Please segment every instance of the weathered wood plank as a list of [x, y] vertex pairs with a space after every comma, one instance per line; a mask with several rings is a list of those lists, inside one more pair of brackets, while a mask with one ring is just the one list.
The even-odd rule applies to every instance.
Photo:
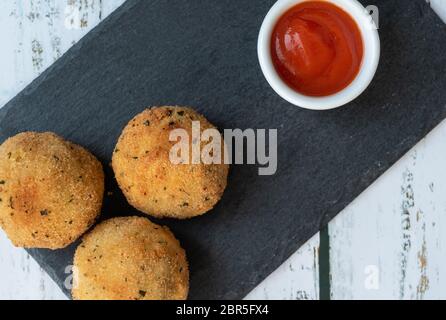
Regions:
[[264, 299], [279, 300], [312, 300], [319, 299], [319, 273], [318, 262], [319, 240], [319, 234], [311, 239], [285, 262], [272, 274], [266, 279], [254, 290], [245, 298], [248, 300]]
[[330, 238], [331, 248], [330, 253], [332, 298], [339, 299], [430, 299], [446, 298], [445, 286], [446, 282], [445, 270], [446, 260], [446, 235], [443, 231], [446, 227], [446, 173], [444, 162], [446, 155], [446, 122], [443, 122], [390, 170], [356, 200], [330, 224]]
[[[0, 30], [9, 30], [0, 34], [3, 49], [0, 55], [0, 67], [2, 74], [0, 81], [0, 107], [4, 104], [47, 68], [93, 27], [126, 0], [69, 0], [65, 1], [55, 0], [33, 0], [24, 2], [20, 0], [5, 0], [0, 3]], [[18, 298], [58, 298], [60, 293], [51, 280], [44, 274], [39, 273], [39, 268], [23, 250], [12, 248], [6, 238], [0, 237], [1, 252], [7, 252], [11, 254], [2, 255], [1, 270], [15, 271], [10, 282], [0, 280], [5, 291], [0, 293], [0, 297], [5, 298], [11, 297]], [[271, 280], [267, 280], [265, 285], [254, 291], [250, 296], [260, 296], [265, 292], [271, 292], [271, 297], [297, 299], [313, 299], [317, 297], [317, 270], [315, 258], [318, 241], [316, 237], [291, 258], [283, 268], [284, 277], [279, 270], [275, 275], [284, 279], [281, 283], [282, 288], [277, 285], [271, 287]], [[29, 276], [22, 274], [22, 270], [14, 268], [18, 261], [24, 261], [24, 269], [29, 270]], [[23, 289], [21, 279], [27, 279], [33, 277], [28, 283], [26, 292], [20, 293]], [[14, 283], [15, 279], [19, 279], [16, 287]], [[38, 290], [44, 285], [45, 290]], [[37, 281], [37, 285], [32, 281]]]
[[34, 0], [25, 1], [19, 0], [6, 0], [0, 2], [0, 24], [1, 28], [0, 39], [2, 46], [0, 54], [1, 65], [0, 90], [0, 105], [2, 106], [56, 60], [84, 35], [115, 9], [122, 4], [125, 0]]
[[442, 20], [446, 23], [446, 0], [428, 0], [426, 1], [430, 2], [431, 7], [436, 11]]
[[0, 232], [0, 296], [0, 300], [14, 300], [18, 299], [29, 300], [63, 300], [67, 299], [57, 285], [35, 261], [29, 256], [25, 250], [13, 248], [3, 232]]
[[[332, 298], [387, 298], [398, 299], [445, 298], [446, 277], [442, 273], [445, 268], [446, 239], [441, 232], [446, 223], [446, 173], [444, 169], [446, 124], [444, 123], [422, 142], [373, 186], [362, 195], [330, 224]], [[0, 39], [2, 46], [0, 53], [0, 107], [9, 100], [50, 65], [102, 19], [120, 5], [124, 0], [5, 0], [0, 2]], [[318, 298], [318, 276], [317, 259], [318, 237], [315, 237], [249, 295], [248, 299], [260, 298], [283, 299]], [[61, 298], [58, 288], [23, 250], [13, 248], [2, 234], [0, 240], [0, 274], [8, 276], [0, 276], [0, 298]], [[372, 274], [379, 270], [378, 289], [374, 286]]]
[[[13, 97], [55, 61], [92, 28], [126, 0], [32, 0], [2, 0], [0, 4], [0, 41], [2, 45], [0, 52], [0, 107]], [[22, 249], [13, 248], [3, 232], [0, 232], [0, 299], [62, 299], [66, 298], [58, 287], [27, 253]]]

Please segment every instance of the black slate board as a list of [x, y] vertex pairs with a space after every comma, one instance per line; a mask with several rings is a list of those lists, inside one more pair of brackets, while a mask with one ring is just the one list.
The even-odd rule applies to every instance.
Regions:
[[[232, 0], [151, 0], [129, 0], [0, 111], [0, 141], [23, 130], [51, 130], [90, 149], [102, 160], [107, 170], [107, 190], [115, 192], [113, 197], [106, 197], [103, 218], [137, 213], [124, 200], [117, 188], [108, 165], [115, 142], [126, 122], [146, 106], [174, 104], [195, 106], [220, 128], [279, 128], [279, 168], [276, 176], [258, 177], [256, 166], [232, 166], [228, 188], [223, 199], [211, 214], [188, 221], [156, 221], [170, 226], [187, 250], [191, 267], [191, 285], [190, 298], [242, 298], [340, 211], [446, 116], [446, 28], [423, 0], [374, 0], [380, 11], [382, 58], [376, 78], [367, 91], [356, 101], [338, 110], [323, 112], [306, 111], [292, 106], [277, 96], [264, 80], [257, 61], [256, 48], [257, 36], [262, 20], [275, 0], [240, 1]], [[75, 245], [61, 251], [29, 250], [32, 254], [68, 294], [62, 283], [68, 277], [64, 270], [72, 261]]]

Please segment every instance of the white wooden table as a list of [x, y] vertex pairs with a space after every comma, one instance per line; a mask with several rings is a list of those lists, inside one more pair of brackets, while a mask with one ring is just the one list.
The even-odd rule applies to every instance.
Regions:
[[[246, 298], [250, 299], [317, 299], [328, 295], [333, 299], [446, 299], [446, 231], [446, 197], [446, 122], [443, 122], [392, 168], [331, 222], [326, 234], [322, 234], [324, 249], [320, 250], [320, 234], [316, 235]], [[1, 0], [0, 6], [0, 106], [2, 106], [47, 68], [84, 35], [126, 0]], [[23, 249], [13, 248], [2, 231], [0, 234], [0, 299], [67, 299], [60, 290]], [[320, 259], [323, 266], [329, 266], [329, 272], [321, 272], [321, 277], [330, 278], [329, 286], [320, 291], [319, 270]]]

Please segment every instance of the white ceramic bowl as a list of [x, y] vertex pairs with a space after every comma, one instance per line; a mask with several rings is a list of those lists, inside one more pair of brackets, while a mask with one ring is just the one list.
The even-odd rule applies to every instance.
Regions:
[[268, 13], [262, 25], [259, 36], [258, 43], [258, 55], [261, 68], [265, 77], [270, 85], [282, 98], [295, 105], [303, 108], [315, 110], [325, 110], [337, 108], [350, 102], [356, 98], [368, 87], [374, 76], [379, 62], [380, 54], [380, 42], [378, 33], [371, 17], [365, 8], [357, 0], [326, 0], [341, 8], [352, 16], [358, 25], [362, 35], [364, 48], [364, 56], [359, 73], [350, 85], [338, 93], [329, 96], [319, 97], [313, 97], [300, 94], [288, 86], [279, 76], [273, 64], [271, 56], [271, 39], [273, 30], [280, 17], [287, 11], [294, 6], [307, 0], [278, 0]]

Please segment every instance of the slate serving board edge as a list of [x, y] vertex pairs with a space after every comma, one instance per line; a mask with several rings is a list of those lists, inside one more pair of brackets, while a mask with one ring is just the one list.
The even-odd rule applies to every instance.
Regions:
[[[360, 179], [360, 181], [355, 183], [356, 186], [351, 186], [335, 200], [333, 201], [332, 205], [318, 220], [319, 227], [325, 226], [334, 216], [349, 204], [351, 200], [361, 193], [364, 185], [368, 185], [374, 181], [392, 165], [405, 153], [424, 136], [429, 132], [433, 125], [437, 125], [446, 115], [446, 105], [443, 103], [443, 109], [439, 108], [434, 111], [436, 120], [415, 129], [413, 134], [407, 136], [387, 154], [387, 159], [382, 163], [369, 167], [370, 171], [365, 173]], [[81, 50], [84, 43], [92, 39], [99, 33], [103, 31], [121, 17], [135, 5], [139, 2], [132, 0], [128, 0], [122, 7], [117, 10], [103, 22], [94, 29], [76, 45], [65, 54], [60, 60], [64, 59], [64, 63], [57, 62], [26, 88], [20, 95], [31, 95], [36, 92], [45, 81], [51, 79], [52, 75], [59, 69], [63, 67], [72, 60], [74, 60]], [[265, 275], [273, 270], [273, 267], [278, 267], [290, 254], [289, 249], [277, 252], [276, 261], [267, 267], [257, 275], [247, 280], [243, 286], [246, 288], [255, 286]], [[53, 266], [45, 262], [46, 256], [44, 251], [38, 251], [30, 250], [38, 262], [49, 267], [49, 273], [61, 286], [60, 275], [60, 270], [55, 273]], [[13, 107], [17, 96], [13, 100], [0, 110], [0, 123], [6, 117], [10, 111], [9, 107]], [[228, 292], [226, 297], [233, 298], [241, 298], [246, 292], [241, 293], [241, 289], [233, 292]], [[299, 236], [295, 236], [296, 238], [288, 240], [298, 243], [303, 241]], [[267, 268], [268, 272], [264, 272]]]

